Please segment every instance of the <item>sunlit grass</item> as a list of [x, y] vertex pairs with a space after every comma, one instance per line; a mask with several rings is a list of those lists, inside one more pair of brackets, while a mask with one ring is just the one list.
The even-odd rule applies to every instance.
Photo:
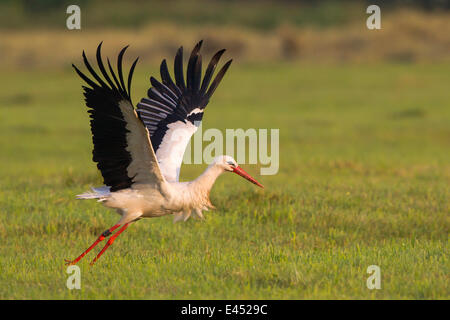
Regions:
[[[32, 72], [3, 72], [0, 90], [0, 298], [214, 298], [269, 298], [290, 299], [313, 298], [449, 298], [449, 242], [450, 122], [450, 65], [401, 65], [329, 66], [293, 64], [245, 65], [235, 63], [213, 98], [205, 116], [204, 128], [280, 128], [280, 172], [274, 176], [258, 176], [258, 166], [242, 165], [267, 187], [261, 190], [233, 175], [225, 175], [219, 179], [210, 196], [217, 209], [206, 214], [206, 221], [193, 220], [173, 225], [171, 217], [143, 220], [131, 226], [93, 268], [88, 265], [95, 252], [81, 261], [82, 289], [70, 291], [66, 287], [65, 258], [73, 258], [83, 250], [103, 231], [117, 221], [118, 216], [95, 202], [74, 200], [74, 195], [100, 184], [101, 180], [91, 159], [91, 141], [87, 114], [83, 105], [79, 80], [72, 71]], [[148, 75], [157, 71], [156, 67], [138, 65], [133, 92], [135, 102], [146, 92]], [[370, 291], [366, 288], [367, 267], [374, 264], [381, 267], [382, 289]], [[205, 166], [186, 165], [182, 170], [182, 179], [189, 180], [199, 174]]]

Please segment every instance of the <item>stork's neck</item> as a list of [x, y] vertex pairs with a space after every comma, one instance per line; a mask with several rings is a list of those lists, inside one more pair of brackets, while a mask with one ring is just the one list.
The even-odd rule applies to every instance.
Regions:
[[192, 182], [193, 183], [193, 187], [199, 191], [208, 195], [217, 178], [224, 172], [223, 168], [215, 164], [211, 164], [199, 177]]

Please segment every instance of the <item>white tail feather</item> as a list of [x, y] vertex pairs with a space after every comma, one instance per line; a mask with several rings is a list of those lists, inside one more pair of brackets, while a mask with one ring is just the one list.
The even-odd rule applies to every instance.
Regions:
[[106, 199], [111, 193], [110, 192], [110, 187], [104, 186], [96, 188], [91, 188], [93, 192], [88, 192], [77, 195], [77, 199], [83, 199], [81, 200], [90, 199], [100, 199], [97, 201], [102, 201]]

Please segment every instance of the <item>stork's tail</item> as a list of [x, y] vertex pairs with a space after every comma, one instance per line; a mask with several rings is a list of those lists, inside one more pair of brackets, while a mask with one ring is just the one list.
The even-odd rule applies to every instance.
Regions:
[[93, 192], [88, 192], [77, 195], [77, 199], [85, 200], [88, 199], [99, 199], [98, 201], [100, 202], [105, 200], [109, 197], [111, 193], [110, 191], [110, 187], [106, 186], [102, 186], [102, 187], [95, 188], [91, 188]]

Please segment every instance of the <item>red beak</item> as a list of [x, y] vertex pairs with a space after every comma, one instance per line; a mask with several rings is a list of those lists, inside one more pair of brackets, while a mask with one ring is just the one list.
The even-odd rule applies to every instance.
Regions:
[[237, 167], [233, 169], [233, 172], [243, 177], [254, 184], [262, 188], [264, 188], [264, 186], [262, 185], [257, 181], [241, 168], [242, 167], [237, 166]]

